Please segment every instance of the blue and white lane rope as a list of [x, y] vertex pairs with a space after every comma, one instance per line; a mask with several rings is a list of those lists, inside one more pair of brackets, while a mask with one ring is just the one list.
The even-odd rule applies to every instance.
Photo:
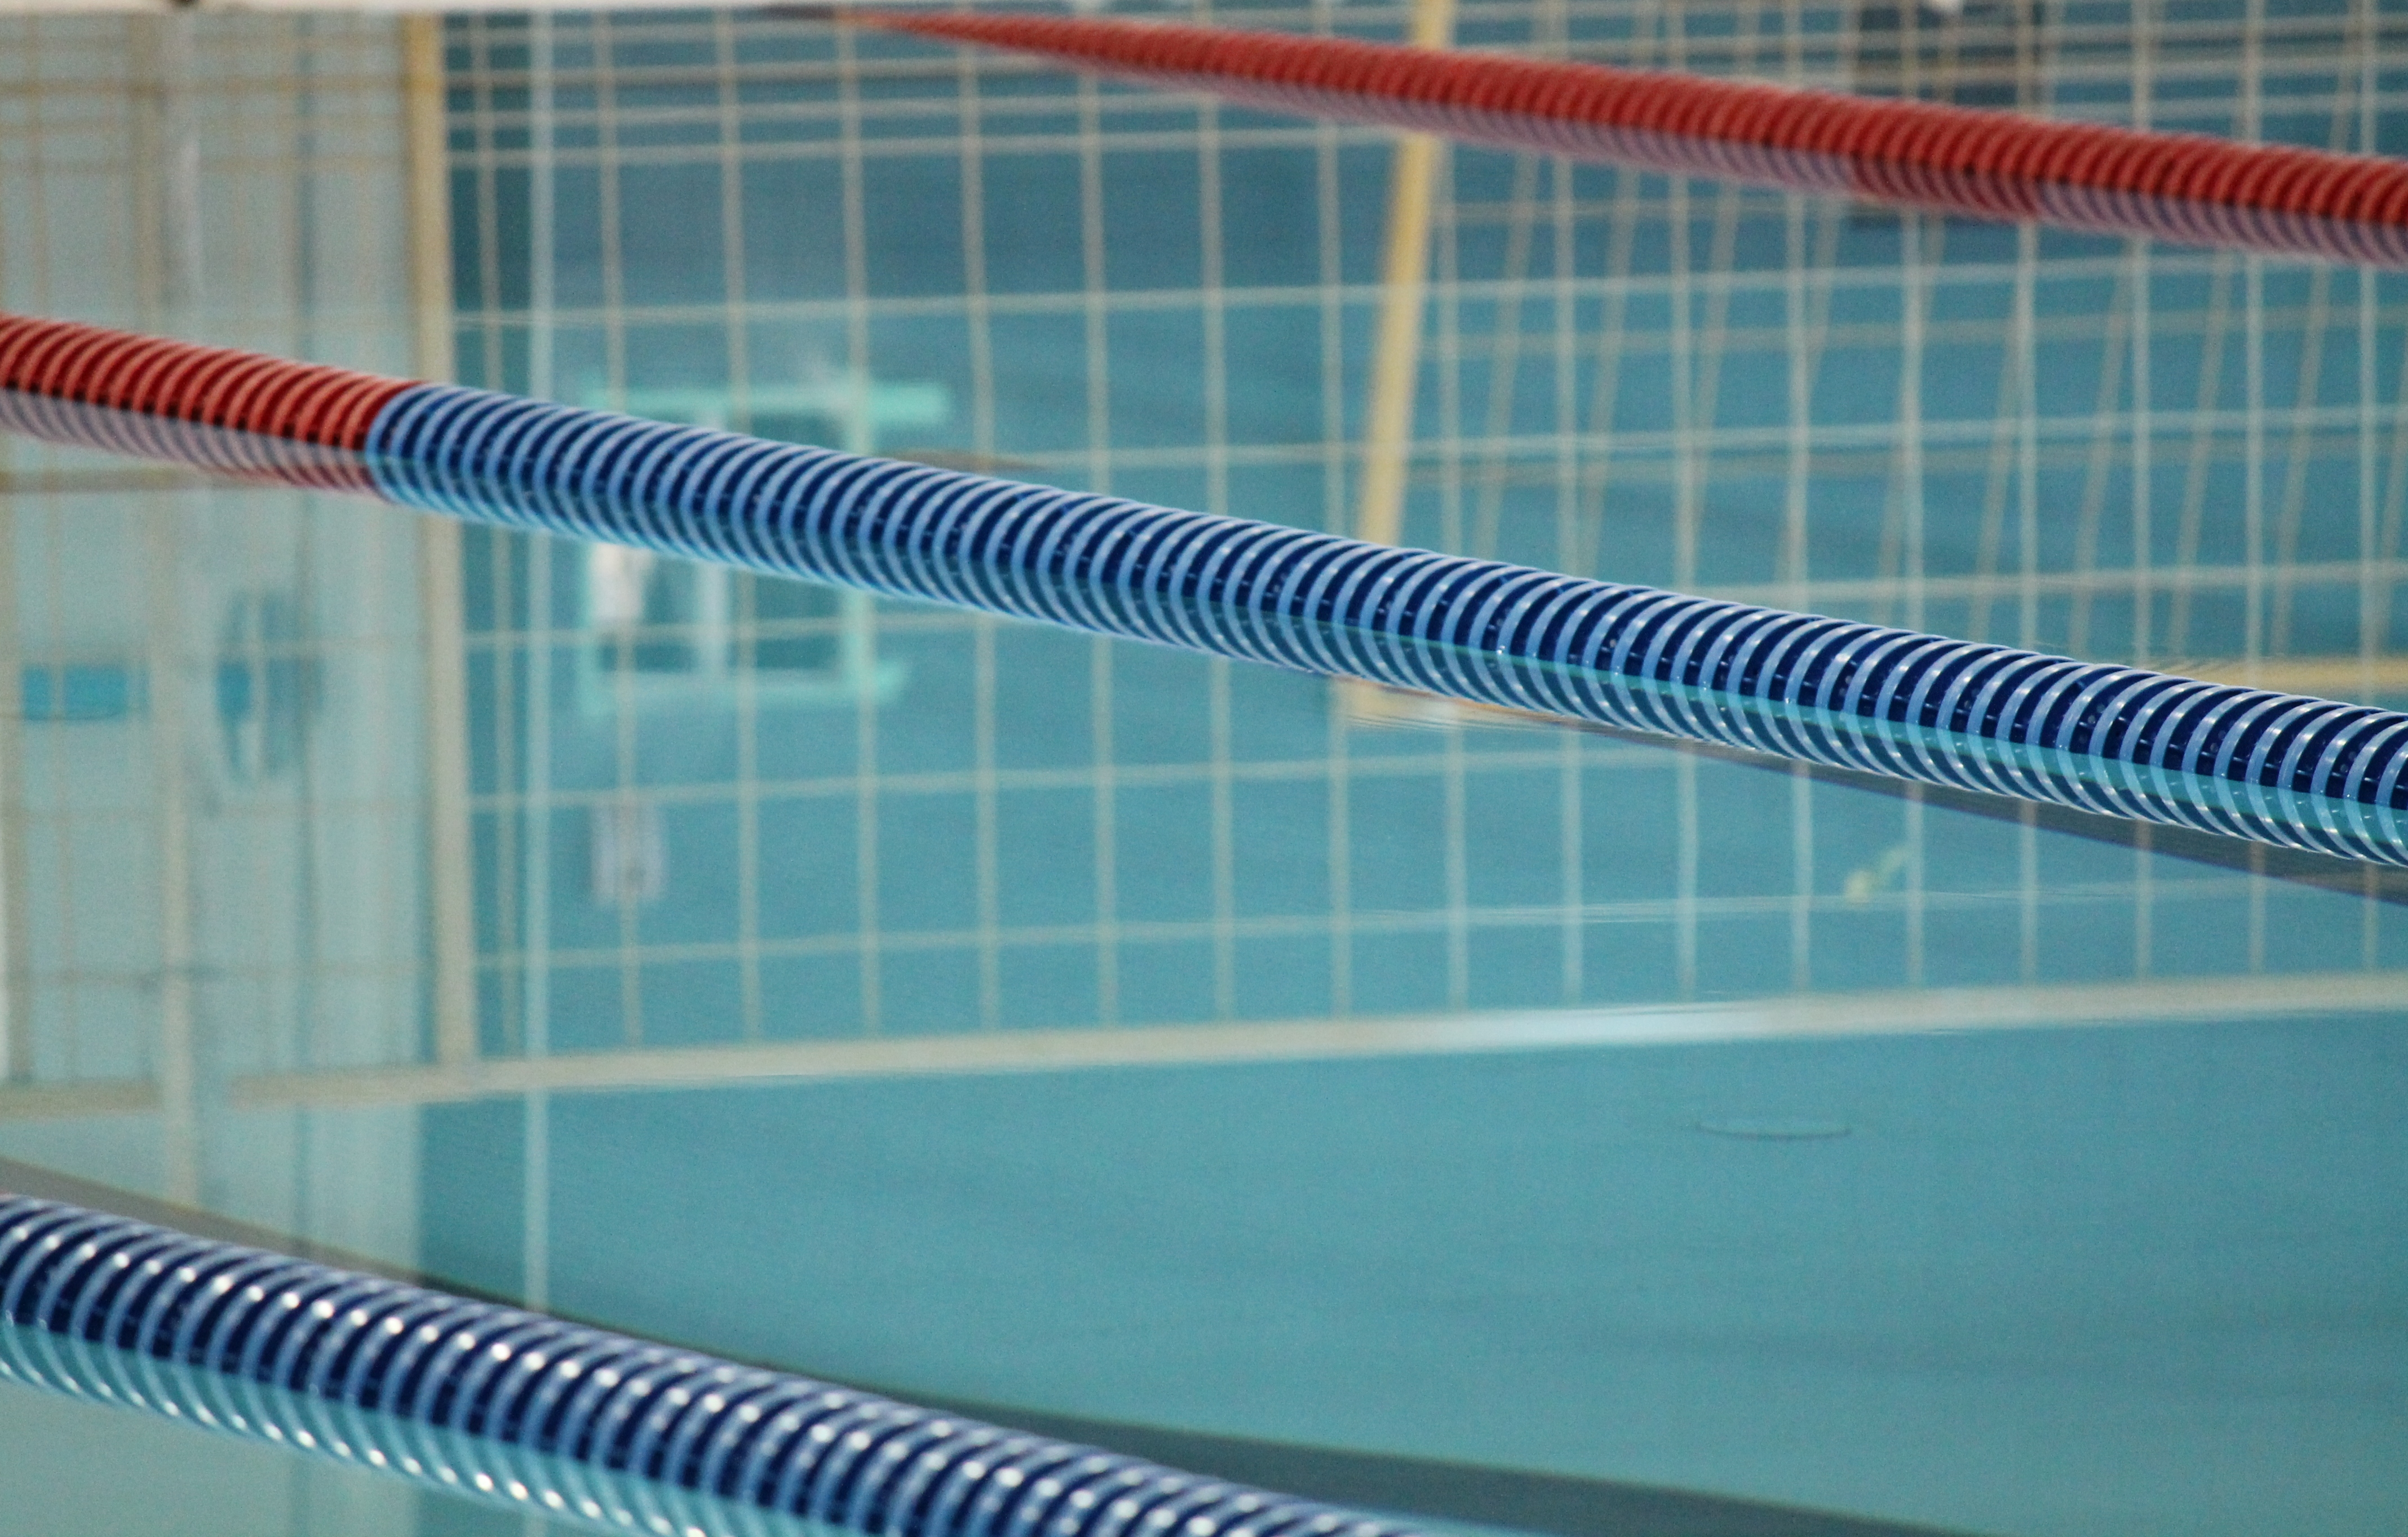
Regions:
[[188, 1235], [73, 1206], [0, 1194], [0, 1377], [276, 1444], [604, 1530], [749, 1537], [798, 1531], [789, 1519], [868, 1537], [1407, 1537], [1410, 1529], [1319, 1504], [1182, 1473], [1147, 1462], [486, 1302]]
[[570, 534], [1322, 674], [1352, 677], [1478, 702], [2391, 865], [2408, 865], [2408, 715], [1570, 576], [571, 408], [455, 386], [416, 383], [65, 323], [0, 315], [0, 427], [282, 483], [371, 492], [406, 505], [523, 528]]
[[1322, 674], [1353, 677], [1467, 700], [2388, 864], [2408, 865], [2408, 715], [1584, 578], [570, 408], [455, 386], [423, 385], [396, 396], [377, 414], [365, 446], [376, 488], [392, 501], [501, 524], [568, 534]]

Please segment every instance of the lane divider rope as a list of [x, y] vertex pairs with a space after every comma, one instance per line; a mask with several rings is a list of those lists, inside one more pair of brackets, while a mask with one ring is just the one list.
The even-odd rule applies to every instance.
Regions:
[[1434, 133], [1474, 143], [2008, 222], [2036, 222], [2075, 230], [2391, 266], [2408, 266], [2408, 163], [2389, 157], [2269, 145], [1909, 100], [1862, 97], [1763, 83], [1481, 52], [1422, 49], [1326, 36], [1023, 13], [792, 7], [859, 26], [1001, 49], [1160, 87], [1195, 91], [1274, 111]]
[[[557, 533], [1448, 697], [2393, 865], [2408, 865], [2408, 714], [1775, 610], [679, 425], [454, 386], [410, 383], [53, 322], [0, 316], [0, 427], [301, 485], [366, 489], [401, 505], [509, 527]], [[162, 359], [194, 389], [179, 394], [155, 383]]]
[[488, 1302], [209, 1240], [84, 1209], [0, 1193], [0, 1379], [164, 1415], [608, 1530], [803, 1534], [814, 1527], [762, 1526], [745, 1516], [763, 1512], [871, 1537], [1407, 1537], [1408, 1528], [1319, 1504], [1183, 1473], [1144, 1461]]

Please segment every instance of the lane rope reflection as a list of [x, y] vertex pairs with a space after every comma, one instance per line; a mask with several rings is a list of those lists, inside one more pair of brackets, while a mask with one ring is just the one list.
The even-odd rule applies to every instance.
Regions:
[[444, 385], [420, 384], [55, 322], [0, 316], [0, 428], [299, 485], [368, 489], [394, 503], [504, 526], [557, 533], [1472, 702], [2390, 865], [2408, 866], [2408, 714], [1518, 567]]

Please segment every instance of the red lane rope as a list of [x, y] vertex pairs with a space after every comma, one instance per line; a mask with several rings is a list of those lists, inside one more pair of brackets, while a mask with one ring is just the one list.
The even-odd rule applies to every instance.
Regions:
[[1476, 141], [2001, 220], [2389, 266], [2408, 266], [2408, 161], [2031, 117], [1922, 102], [1873, 98], [1594, 65], [1186, 25], [1020, 14], [937, 13], [885, 9], [836, 11], [848, 23], [1040, 55], [1062, 64], [1296, 112], [1430, 131]]
[[411, 381], [241, 351], [171, 340], [76, 323], [0, 313], [0, 388], [222, 429], [339, 449], [360, 450], [379, 410]]
[[369, 484], [361, 452], [379, 412], [413, 382], [339, 368], [66, 323], [0, 313], [0, 423], [43, 439], [176, 460], [250, 479], [333, 489], [362, 490]]

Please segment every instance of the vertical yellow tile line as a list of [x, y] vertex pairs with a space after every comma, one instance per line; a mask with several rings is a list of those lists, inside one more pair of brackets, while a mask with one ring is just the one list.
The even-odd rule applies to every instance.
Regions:
[[158, 851], [159, 893], [157, 1080], [160, 1093], [164, 1199], [186, 1207], [199, 1204], [201, 1185], [195, 1042], [195, 953], [188, 772], [183, 701], [189, 661], [183, 635], [183, 524], [197, 497], [167, 496], [145, 510], [143, 571], [147, 623], [145, 669], [149, 684]]
[[[144, 671], [148, 681], [158, 873], [156, 1079], [159, 1090], [163, 1198], [178, 1205], [198, 1205], [202, 1182], [195, 1059], [194, 933], [188, 770], [184, 711], [190, 654], [184, 630], [185, 530], [199, 503], [194, 496], [167, 495], [146, 500], [141, 526], [145, 633]], [[170, 334], [191, 323], [192, 302], [199, 288], [197, 218], [198, 144], [190, 115], [192, 19], [181, 14], [138, 18], [133, 24], [127, 71], [141, 102], [131, 132], [143, 310]]]
[[[1382, 277], [1382, 301], [1374, 346], [1371, 391], [1354, 533], [1361, 539], [1391, 544], [1399, 539], [1411, 447], [1435, 179], [1443, 145], [1434, 135], [1410, 134], [1399, 136], [1393, 161]], [[1416, 47], [1443, 48], [1451, 38], [1455, 0], [1414, 0], [1410, 40]]]
[[[32, 1074], [31, 1016], [27, 1005], [29, 961], [22, 911], [26, 890], [24, 860], [26, 793], [24, 788], [22, 655], [20, 639], [16, 554], [18, 490], [0, 491], [0, 1085], [29, 1080]], [[8, 467], [10, 456], [0, 452], [0, 470]]]
[[[1400, 135], [1392, 165], [1378, 323], [1375, 338], [1360, 486], [1353, 532], [1362, 539], [1391, 545], [1399, 541], [1410, 465], [1435, 183], [1444, 145], [1434, 135]], [[1446, 48], [1452, 39], [1455, 0], [1413, 0], [1408, 41], [1415, 48]], [[1340, 683], [1340, 704], [1349, 716], [1377, 720], [1392, 714], [1376, 687], [1352, 682]]]
[[[32, 1071], [31, 1017], [27, 1005], [29, 969], [22, 909], [26, 890], [24, 860], [26, 795], [22, 733], [22, 666], [16, 552], [20, 491], [15, 483], [15, 453], [10, 446], [0, 443], [0, 471], [12, 484], [0, 494], [0, 1086], [30, 1079]], [[26, 212], [13, 194], [16, 189], [0, 184], [0, 260], [5, 260], [10, 223]], [[0, 294], [18, 304], [34, 295], [32, 288], [7, 281], [16, 274], [0, 267]], [[35, 46], [29, 26], [11, 34], [21, 46]]]
[[[450, 519], [422, 518], [417, 526], [426, 727], [426, 805], [432, 1012], [437, 1059], [447, 1068], [466, 1068], [478, 1054], [467, 749], [464, 589], [460, 525]], [[415, 15], [401, 20], [402, 94], [408, 194], [408, 232], [413, 332], [413, 369], [423, 378], [447, 381], [454, 375], [453, 316], [442, 21], [439, 16]]]

